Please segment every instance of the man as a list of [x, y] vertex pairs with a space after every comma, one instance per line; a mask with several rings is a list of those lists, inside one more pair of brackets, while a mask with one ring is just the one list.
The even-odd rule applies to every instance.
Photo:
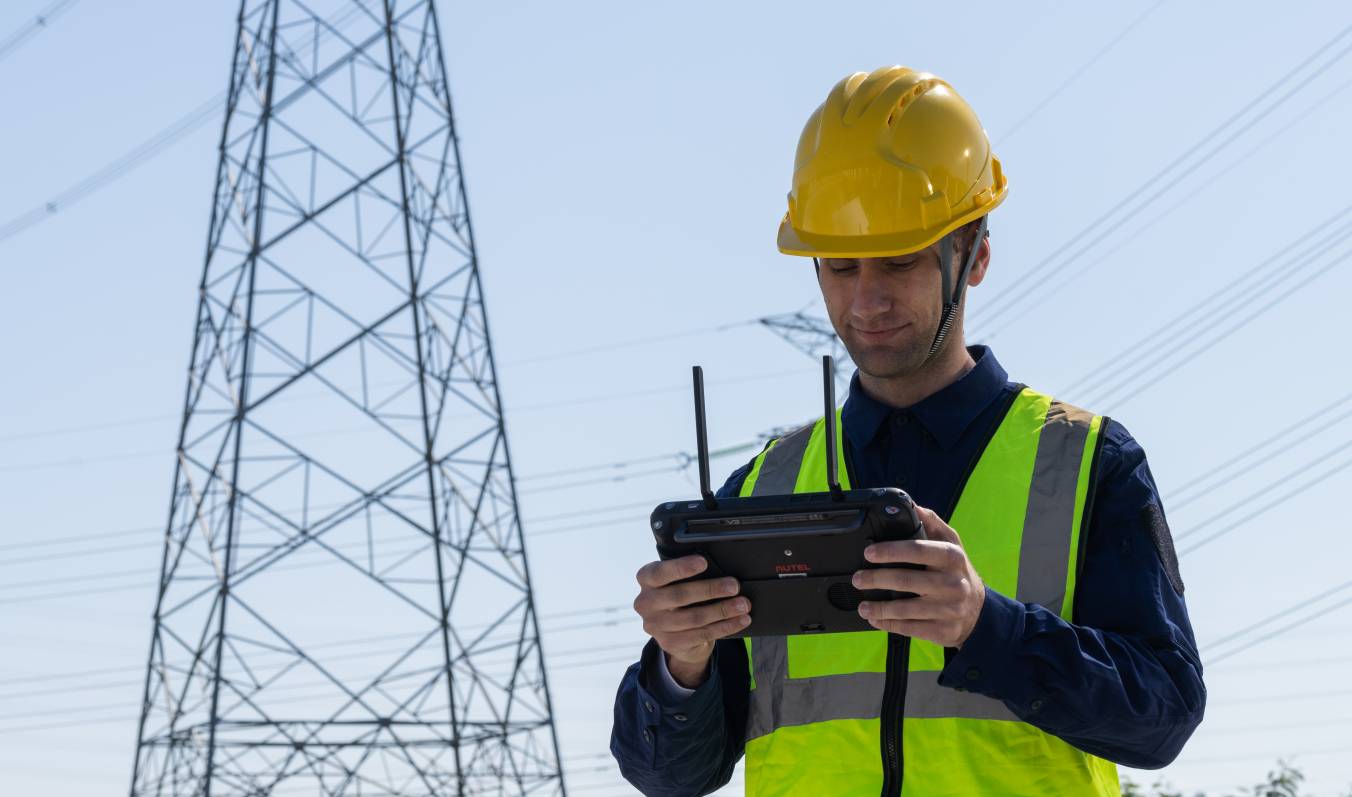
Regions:
[[[878, 631], [728, 640], [754, 611], [731, 578], [683, 581], [706, 568], [700, 556], [650, 563], [639, 570], [636, 609], [652, 639], [625, 675], [616, 698], [611, 748], [625, 777], [647, 795], [702, 795], [726, 783], [743, 754], [749, 795], [1119, 795], [1115, 763], [1153, 769], [1172, 762], [1201, 719], [1206, 694], [1170, 534], [1143, 451], [1121, 425], [1011, 382], [989, 348], [964, 346], [963, 288], [982, 284], [991, 261], [985, 218], [1005, 197], [1008, 185], [975, 114], [948, 84], [930, 74], [892, 67], [844, 78], [809, 119], [799, 141], [789, 208], [778, 233], [781, 252], [813, 258], [828, 315], [858, 368], [838, 424], [851, 487], [897, 486], [919, 505], [927, 540], [875, 544], [865, 554], [872, 563], [920, 563], [927, 569], [867, 569], [854, 575], [855, 586], [913, 592], [917, 598], [861, 603], [858, 612]], [[719, 496], [767, 494], [765, 484], [794, 485], [800, 493], [825, 490], [821, 420], [783, 437], [730, 477]]]

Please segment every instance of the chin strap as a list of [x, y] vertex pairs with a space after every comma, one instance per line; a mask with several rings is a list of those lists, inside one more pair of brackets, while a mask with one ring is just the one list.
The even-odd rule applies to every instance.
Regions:
[[987, 218], [983, 216], [980, 221], [979, 228], [961, 267], [955, 285], [951, 278], [949, 266], [953, 253], [953, 232], [946, 234], [940, 241], [940, 264], [944, 305], [939, 326], [928, 356], [931, 360], [941, 348], [956, 318], [971, 269], [980, 246], [986, 235], [987, 229]]

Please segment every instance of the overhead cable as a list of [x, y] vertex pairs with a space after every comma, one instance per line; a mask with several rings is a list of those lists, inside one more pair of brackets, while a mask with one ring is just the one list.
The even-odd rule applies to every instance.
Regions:
[[0, 41], [0, 61], [2, 61], [27, 41], [45, 29], [56, 19], [75, 5], [78, 0], [57, 0], [47, 6], [31, 19], [14, 32]]
[[[1156, 204], [1158, 200], [1223, 151], [1232, 143], [1284, 105], [1318, 77], [1323, 75], [1352, 51], [1352, 45], [1346, 42], [1352, 29], [1350, 24], [1269, 86], [1260, 91], [1247, 103], [1174, 159], [1020, 276], [977, 320], [987, 326], [1017, 307], [1028, 309], [1046, 300], [1065, 279], [1051, 280], [1049, 275], [1076, 264], [1105, 238], [1133, 218]], [[1326, 59], [1307, 74], [1301, 74], [1321, 59]]]

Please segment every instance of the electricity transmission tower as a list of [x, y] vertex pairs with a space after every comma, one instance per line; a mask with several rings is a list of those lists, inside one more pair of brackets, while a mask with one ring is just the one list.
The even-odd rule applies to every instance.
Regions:
[[564, 794], [558, 748], [434, 4], [429, 0], [242, 0], [150, 647], [131, 795], [413, 795]]
[[852, 363], [848, 353], [828, 320], [798, 312], [759, 318], [758, 322], [796, 348], [818, 361], [822, 355], [829, 354], [835, 359], [837, 378], [849, 381]]

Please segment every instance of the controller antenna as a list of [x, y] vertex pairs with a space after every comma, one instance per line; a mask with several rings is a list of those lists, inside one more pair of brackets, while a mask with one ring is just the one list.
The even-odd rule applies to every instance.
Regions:
[[696, 364], [693, 368], [693, 379], [699, 477], [700, 490], [706, 509], [716, 510], [718, 505], [710, 486], [710, 469], [706, 422], [704, 392], [702, 368]]
[[836, 501], [843, 501], [845, 497], [838, 479], [836, 416], [834, 381], [834, 367], [833, 358], [829, 355], [823, 355], [823, 384], [825, 411], [826, 461], [827, 480], [832, 499]]

